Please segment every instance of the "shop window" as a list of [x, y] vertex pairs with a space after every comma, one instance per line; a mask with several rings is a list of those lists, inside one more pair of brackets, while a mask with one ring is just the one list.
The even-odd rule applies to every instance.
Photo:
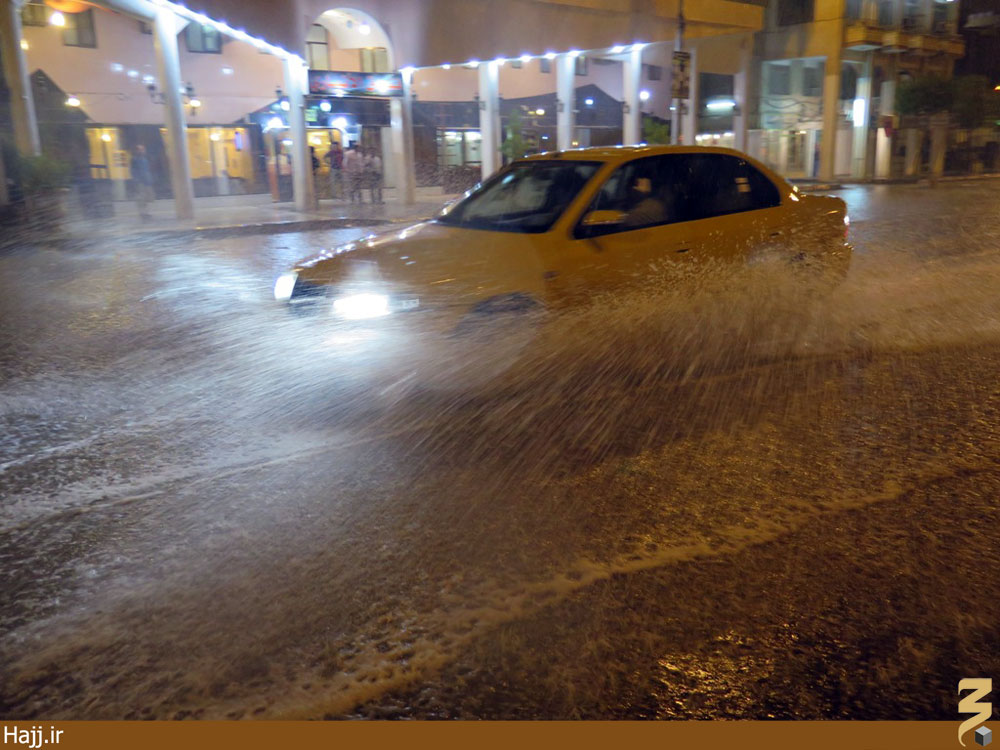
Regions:
[[524, 66], [520, 59], [514, 59], [509, 62], [510, 66], [515, 69], [520, 69]]
[[220, 33], [210, 26], [191, 22], [185, 29], [185, 41], [188, 52], [196, 53], [221, 53], [222, 42]]
[[388, 56], [386, 48], [368, 48], [360, 50], [361, 60], [361, 71], [365, 72], [384, 73], [391, 72], [388, 63]]
[[320, 70], [329, 70], [328, 38], [326, 28], [320, 24], [313, 24], [308, 35], [306, 41], [307, 61], [309, 69]]
[[810, 65], [805, 65], [803, 71], [803, 86], [802, 95], [808, 97], [819, 97], [822, 93], [822, 66], [815, 67]]
[[659, 81], [662, 77], [662, 67], [657, 65], [646, 65], [647, 80], [652, 81]]
[[539, 59], [540, 71], [541, 73], [546, 74], [551, 73], [551, 61], [545, 57]]
[[842, 66], [841, 75], [840, 99], [854, 100], [857, 95], [857, 83], [859, 75], [855, 67], [851, 65], [846, 64]]
[[144, 21], [138, 21], [138, 28], [141, 34], [152, 34], [153, 30], [152, 25]]
[[777, 22], [779, 26], [809, 23], [814, 20], [814, 0], [779, 0], [777, 10]]
[[43, 2], [27, 2], [23, 7], [21, 13], [22, 25], [27, 26], [46, 26], [48, 22], [49, 11]]
[[86, 11], [65, 14], [65, 26], [62, 33], [64, 45], [69, 46], [92, 48], [97, 48], [93, 9], [87, 9]]
[[768, 70], [767, 80], [768, 92], [771, 95], [785, 96], [790, 94], [790, 66], [783, 64], [771, 64], [767, 66]]
[[588, 73], [588, 58], [584, 55], [580, 55], [575, 58], [575, 75], [580, 76], [586, 76]]

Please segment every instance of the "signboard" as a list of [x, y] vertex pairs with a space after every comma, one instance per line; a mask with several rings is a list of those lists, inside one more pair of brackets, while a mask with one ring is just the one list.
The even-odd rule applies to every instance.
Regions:
[[309, 94], [314, 95], [364, 97], [400, 97], [403, 93], [401, 73], [380, 73], [309, 70], [308, 78], [309, 84]]
[[680, 51], [674, 51], [672, 61], [672, 98], [677, 99], [688, 99], [690, 95], [690, 52]]

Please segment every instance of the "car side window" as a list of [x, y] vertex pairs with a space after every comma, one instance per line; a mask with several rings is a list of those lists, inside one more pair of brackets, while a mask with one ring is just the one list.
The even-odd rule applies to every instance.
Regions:
[[583, 216], [595, 211], [607, 211], [621, 213], [621, 220], [598, 227], [577, 226], [575, 236], [580, 237], [586, 236], [590, 237], [660, 225], [678, 220], [679, 204], [676, 179], [672, 176], [671, 164], [673, 156], [658, 156], [634, 160], [619, 167], [605, 182]]
[[773, 207], [780, 205], [780, 195], [776, 186], [762, 173], [743, 159], [725, 154], [689, 154], [680, 156], [689, 163], [689, 182], [691, 199], [687, 207], [688, 220], [694, 220]]

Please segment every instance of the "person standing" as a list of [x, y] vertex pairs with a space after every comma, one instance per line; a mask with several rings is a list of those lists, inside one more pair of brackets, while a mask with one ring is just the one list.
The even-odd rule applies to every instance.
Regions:
[[371, 149], [367, 164], [369, 173], [369, 182], [371, 199], [372, 203], [383, 204], [382, 190], [383, 170], [382, 160], [378, 153], [375, 149]]
[[141, 218], [146, 221], [151, 218], [148, 209], [148, 205], [153, 199], [153, 185], [151, 169], [144, 145], [140, 144], [135, 147], [130, 164], [131, 177], [133, 182], [138, 210]]
[[351, 145], [344, 154], [343, 163], [343, 168], [349, 200], [352, 204], [353, 202], [363, 203], [363, 195], [361, 191], [361, 186], [364, 174], [364, 167], [363, 158], [356, 145]]
[[330, 184], [331, 197], [336, 198], [343, 198], [344, 194], [343, 177], [342, 173], [344, 153], [339, 143], [335, 141], [325, 156], [329, 166]]

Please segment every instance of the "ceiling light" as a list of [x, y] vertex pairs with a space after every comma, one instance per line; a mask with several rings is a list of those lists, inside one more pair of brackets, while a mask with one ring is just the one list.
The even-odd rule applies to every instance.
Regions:
[[363, 35], [369, 35], [371, 32], [371, 27], [367, 23], [363, 23], [358, 26], [358, 32]]
[[65, 102], [66, 106], [74, 107], [78, 107], [81, 105], [81, 101], [74, 95], [69, 95]]
[[62, 13], [58, 11], [54, 11], [51, 15], [49, 19], [49, 23], [54, 26], [65, 27], [66, 23], [65, 17]]

